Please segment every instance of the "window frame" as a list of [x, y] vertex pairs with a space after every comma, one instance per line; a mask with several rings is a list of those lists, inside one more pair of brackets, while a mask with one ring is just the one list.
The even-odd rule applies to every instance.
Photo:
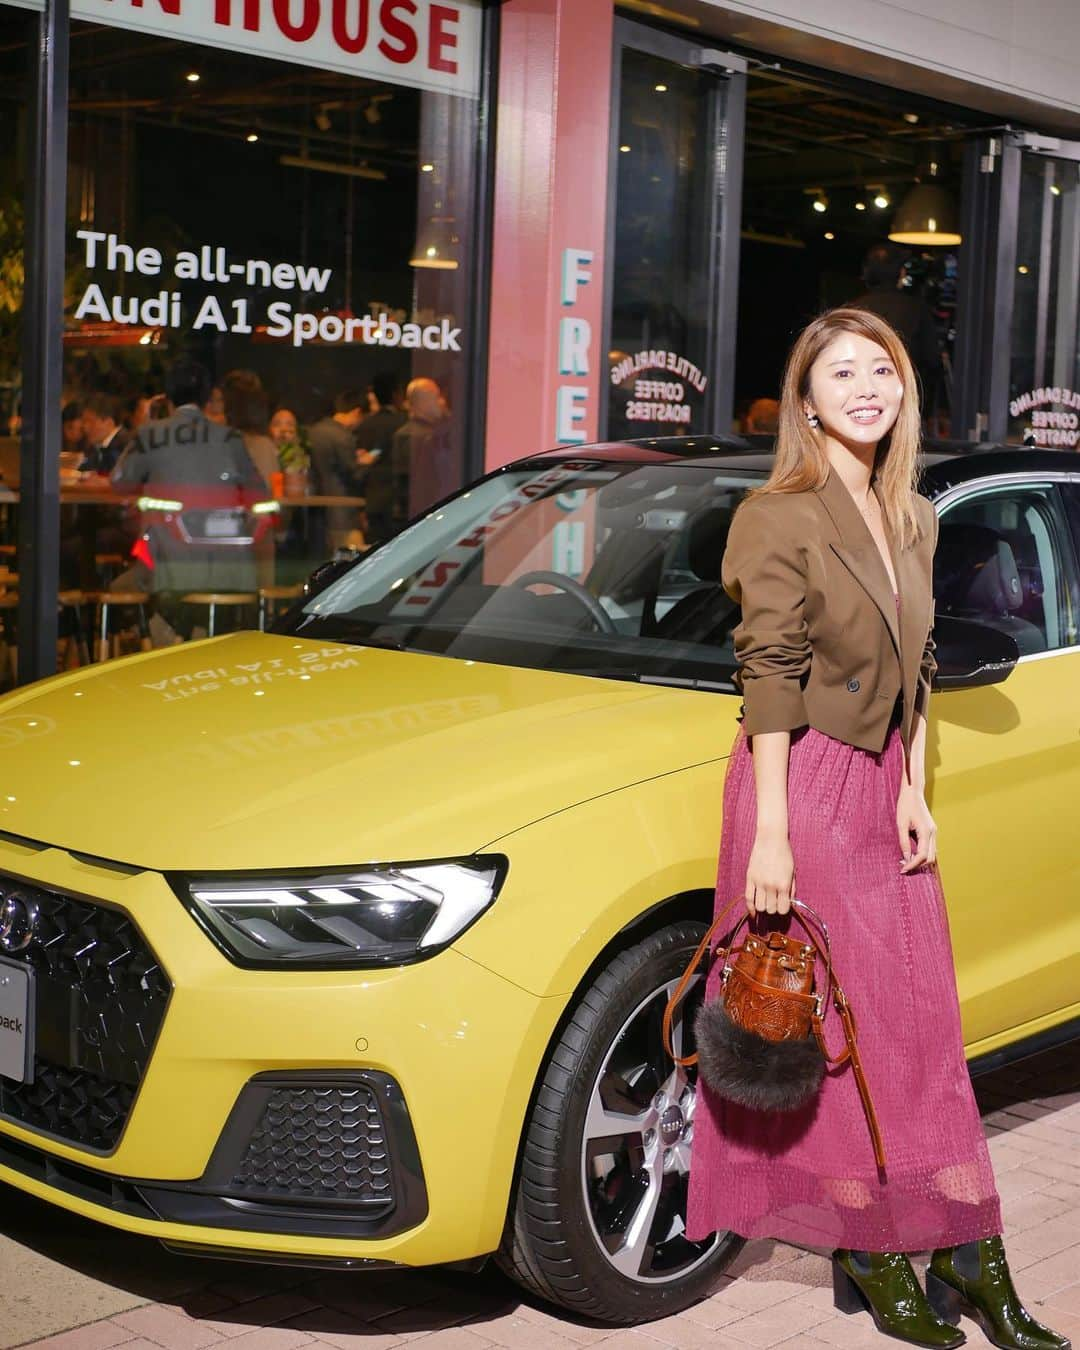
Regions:
[[1062, 566], [1062, 595], [1058, 603], [1067, 602], [1070, 612], [1063, 609], [1060, 627], [1073, 640], [1066, 645], [1048, 646], [1045, 651], [1020, 654], [1019, 664], [1071, 652], [1080, 653], [1080, 561], [1078, 535], [1080, 531], [1080, 517], [1074, 530], [1061, 485], [1067, 483], [1080, 488], [1080, 468], [1073, 472], [1062, 470], [1037, 471], [1029, 470], [985, 476], [955, 484], [936, 497], [933, 504], [940, 520], [952, 509], [987, 495], [1000, 495], [1002, 491], [1049, 488], [1053, 519], [1052, 524]]

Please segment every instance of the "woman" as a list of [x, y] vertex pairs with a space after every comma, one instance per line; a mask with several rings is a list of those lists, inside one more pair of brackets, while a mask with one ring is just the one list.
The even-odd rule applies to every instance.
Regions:
[[[277, 448], [267, 432], [269, 400], [259, 376], [250, 370], [232, 370], [222, 380], [225, 423], [240, 434], [249, 457], [262, 479], [266, 495], [270, 495], [271, 476], [278, 468]], [[275, 579], [275, 541], [273, 533], [267, 530], [253, 546], [258, 587], [273, 586]]]
[[[914, 492], [920, 421], [915, 376], [902, 342], [884, 320], [864, 310], [838, 308], [812, 322], [795, 343], [784, 379], [775, 465], [768, 481], [741, 505], [732, 523], [722, 567], [723, 587], [743, 608], [735, 639], [744, 715], [727, 772], [717, 888], [718, 906], [741, 894], [751, 915], [787, 916], [796, 893], [828, 924], [837, 969], [857, 1017], [861, 1055], [884, 1139], [887, 1167], [877, 1169], [851, 1068], [828, 1071], [818, 1098], [796, 1113], [770, 1114], [736, 1106], [700, 1088], [686, 1232], [693, 1241], [719, 1229], [833, 1248], [834, 1300], [845, 1313], [867, 1306], [881, 1331], [914, 1344], [949, 1347], [961, 1344], [960, 1309], [974, 1315], [995, 1345], [1037, 1350], [1070, 1346], [1026, 1313], [1013, 1288], [1002, 1245], [1000, 1202], [965, 1062], [948, 921], [936, 866], [936, 829], [924, 796], [927, 707], [934, 669], [932, 567], [938, 520], [931, 503]], [[933, 1249], [924, 1295], [905, 1252]], [[826, 1017], [826, 1036], [834, 1052], [840, 1043], [835, 1019]]]

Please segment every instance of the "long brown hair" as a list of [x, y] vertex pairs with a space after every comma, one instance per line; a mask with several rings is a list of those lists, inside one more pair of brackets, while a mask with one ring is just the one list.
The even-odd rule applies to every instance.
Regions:
[[895, 424], [878, 445], [873, 473], [880, 485], [885, 512], [901, 548], [908, 548], [920, 536], [915, 501], [921, 427], [916, 374], [901, 338], [889, 324], [871, 311], [843, 306], [826, 312], [812, 321], [799, 335], [788, 358], [782, 385], [775, 462], [768, 480], [747, 496], [776, 492], [797, 492], [820, 489], [830, 472], [822, 429], [810, 427], [804, 407], [810, 395], [810, 369], [828, 345], [842, 334], [857, 334], [882, 346], [896, 370], [904, 391]]

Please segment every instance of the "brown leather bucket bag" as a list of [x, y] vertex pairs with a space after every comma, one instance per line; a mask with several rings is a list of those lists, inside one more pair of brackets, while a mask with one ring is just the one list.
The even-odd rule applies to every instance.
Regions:
[[[663, 1042], [669, 1056], [684, 1067], [698, 1064], [702, 1079], [717, 1096], [757, 1110], [794, 1111], [806, 1104], [819, 1091], [826, 1067], [851, 1064], [869, 1130], [877, 1167], [885, 1168], [885, 1154], [880, 1129], [858, 1051], [856, 1020], [835, 974], [827, 927], [808, 905], [793, 899], [792, 912], [808, 934], [809, 943], [776, 931], [748, 934], [738, 948], [733, 941], [750, 914], [745, 912], [724, 945], [710, 946], [721, 924], [735, 905], [746, 905], [740, 895], [716, 916], [669, 1000], [663, 1016]], [[712, 960], [723, 962], [717, 999], [703, 1003], [693, 1021], [697, 1053], [683, 1057], [674, 1054], [672, 1036], [674, 1017], [709, 950]], [[845, 1046], [836, 1056], [830, 1054], [824, 1038], [823, 1023], [830, 997], [843, 1027]], [[823, 993], [815, 987], [816, 956], [824, 962], [825, 986]], [[799, 911], [805, 912], [824, 938], [824, 946]]]

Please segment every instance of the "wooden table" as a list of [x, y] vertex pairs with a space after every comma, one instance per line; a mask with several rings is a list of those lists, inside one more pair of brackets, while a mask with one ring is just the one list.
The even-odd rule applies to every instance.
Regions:
[[[83, 586], [91, 589], [95, 583], [95, 538], [97, 527], [94, 512], [79, 511], [83, 507], [115, 507], [133, 506], [142, 493], [138, 490], [121, 493], [111, 489], [106, 478], [98, 481], [60, 485], [60, 506], [72, 509], [75, 519], [71, 523], [80, 537], [79, 573]], [[300, 538], [305, 553], [310, 553], [310, 568], [314, 567], [326, 554], [321, 520], [317, 516], [313, 519], [306, 514], [313, 508], [346, 507], [359, 510], [367, 504], [364, 496], [311, 495], [276, 498], [282, 514], [296, 510], [305, 512]], [[20, 498], [18, 482], [0, 481], [0, 542], [15, 542], [15, 526]], [[146, 487], [146, 495], [153, 495], [154, 488]]]

